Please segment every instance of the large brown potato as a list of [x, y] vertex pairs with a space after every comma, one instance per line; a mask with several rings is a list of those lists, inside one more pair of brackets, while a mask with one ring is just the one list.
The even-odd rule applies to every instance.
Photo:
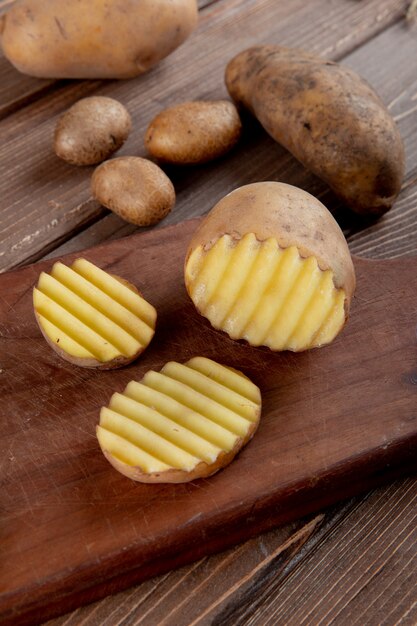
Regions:
[[225, 77], [228, 90], [235, 101], [244, 105], [253, 113], [271, 136], [288, 150], [307, 168], [326, 182], [349, 207], [361, 214], [380, 215], [389, 210], [400, 191], [404, 173], [404, 148], [398, 129], [384, 104], [370, 86], [352, 70], [303, 51], [276, 46], [258, 46], [241, 52], [228, 64]]
[[0, 21], [1, 44], [6, 57], [22, 73], [45, 78], [131, 78], [141, 74], [169, 54], [185, 40], [196, 26], [198, 13], [196, 0], [99, 0], [20, 0], [11, 8]]
[[233, 339], [243, 339], [254, 346], [266, 346], [275, 351], [285, 350], [300, 351], [329, 344], [336, 337], [346, 322], [355, 286], [355, 273], [347, 243], [339, 226], [324, 205], [305, 191], [283, 183], [273, 182], [262, 182], [244, 186], [233, 191], [217, 203], [198, 228], [189, 245], [185, 263], [185, 286], [197, 309], [216, 328], [225, 332]]

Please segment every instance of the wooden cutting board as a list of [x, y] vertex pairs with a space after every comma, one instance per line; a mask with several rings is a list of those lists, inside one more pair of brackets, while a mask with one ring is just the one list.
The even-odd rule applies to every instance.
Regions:
[[[330, 347], [299, 354], [275, 354], [234, 342], [211, 328], [195, 311], [186, 294], [181, 273], [186, 247], [198, 219], [161, 230], [147, 232], [91, 249], [81, 255], [136, 284], [158, 310], [158, 328], [154, 341], [139, 361], [119, 371], [103, 372], [81, 369], [64, 362], [47, 346], [33, 318], [31, 293], [40, 271], [53, 265], [50, 260], [0, 276], [1, 501], [0, 508], [0, 623], [35, 623], [212, 552], [220, 550], [282, 522], [297, 518], [409, 471], [416, 466], [417, 414], [416, 328], [417, 322], [417, 258], [391, 261], [355, 260], [358, 283], [351, 319], [340, 337]], [[260, 386], [264, 404], [262, 422], [254, 439], [230, 466], [211, 478], [180, 485], [144, 485], [132, 482], [115, 471], [103, 457], [94, 435], [100, 406], [132, 379], [140, 379], [149, 368], [159, 369], [167, 360], [185, 361], [194, 355], [204, 355], [242, 370]], [[63, 259], [69, 263], [77, 254]]]

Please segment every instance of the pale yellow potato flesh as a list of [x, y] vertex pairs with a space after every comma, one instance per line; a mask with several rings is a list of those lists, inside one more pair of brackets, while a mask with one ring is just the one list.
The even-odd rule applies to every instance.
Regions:
[[275, 351], [284, 350], [300, 351], [327, 344], [333, 340], [345, 323], [345, 291], [335, 287], [332, 270], [321, 270], [314, 255], [303, 259], [295, 245], [282, 250], [274, 238], [259, 242], [254, 233], [247, 233], [239, 241], [228, 235], [221, 236], [208, 251], [201, 244], [192, 252], [186, 263], [185, 274], [187, 289], [197, 309], [217, 329], [224, 331], [233, 339], [244, 339], [254, 346], [266, 346]]
[[122, 393], [114, 393], [108, 406], [101, 409], [100, 422], [97, 428], [98, 441], [106, 457], [119, 471], [133, 479], [144, 482], [185, 482], [194, 478], [210, 475], [226, 464], [252, 436], [258, 424], [261, 410], [261, 398], [259, 388], [241, 373], [203, 357], [196, 357], [184, 364], [169, 361], [160, 372], [148, 371], [140, 382], [131, 381]]
[[82, 366], [84, 359], [88, 366], [94, 366], [94, 362], [106, 364], [115, 360], [131, 359], [145, 349], [154, 335], [156, 319], [156, 310], [139, 293], [126, 283], [112, 276], [85, 259], [78, 259], [69, 267], [60, 262], [55, 263], [50, 273], [42, 272], [33, 294], [34, 307], [40, 328], [51, 345], [56, 346], [62, 357], [66, 355]]

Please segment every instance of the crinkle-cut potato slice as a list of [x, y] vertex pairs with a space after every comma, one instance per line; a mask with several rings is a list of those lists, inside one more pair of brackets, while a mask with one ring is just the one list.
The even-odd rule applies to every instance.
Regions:
[[169, 361], [160, 372], [148, 371], [140, 382], [131, 381], [122, 393], [114, 393], [108, 406], [101, 409], [97, 435], [101, 449], [110, 463], [124, 475], [139, 482], [154, 483], [159, 482], [180, 483], [211, 475], [230, 463], [234, 457], [253, 436], [258, 426], [261, 410], [261, 397], [259, 388], [240, 372], [203, 357], [195, 357], [184, 364]]
[[79, 258], [69, 267], [60, 262], [55, 263], [50, 273], [42, 272], [33, 293], [33, 300], [36, 320], [47, 342], [64, 359], [79, 366], [106, 369], [120, 367], [132, 361], [147, 347], [154, 335], [157, 314], [155, 308], [144, 299], [135, 287], [123, 279], [109, 274], [85, 259]]
[[234, 340], [244, 339], [252, 346], [266, 346], [275, 351], [287, 350], [300, 351], [329, 344], [344, 326], [355, 284], [355, 276], [352, 261], [344, 236], [332, 216], [320, 202], [302, 190], [281, 183], [267, 182], [249, 185], [236, 190], [220, 201], [199, 227], [190, 245], [185, 266], [185, 283], [189, 294], [198, 311], [209, 320], [214, 328], [224, 331]]

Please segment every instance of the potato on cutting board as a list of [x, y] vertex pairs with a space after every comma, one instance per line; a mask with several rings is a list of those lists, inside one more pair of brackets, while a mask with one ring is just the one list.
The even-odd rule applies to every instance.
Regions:
[[261, 398], [259, 388], [240, 372], [203, 357], [194, 357], [184, 364], [172, 361], [166, 364], [160, 372], [148, 371], [140, 382], [131, 381], [122, 393], [114, 393], [108, 406], [101, 409], [97, 435], [102, 451], [111, 464], [124, 475], [134, 480], [150, 483], [163, 482], [180, 483], [211, 475], [230, 463], [243, 446], [252, 438], [258, 426], [261, 412]]
[[69, 267], [60, 262], [55, 263], [50, 273], [42, 272], [33, 293], [35, 316], [41, 331], [49, 345], [64, 359], [79, 366], [103, 369], [111, 369], [122, 366], [134, 360], [145, 350], [154, 335], [157, 314], [155, 308], [145, 300], [136, 288], [125, 280], [109, 274], [85, 259], [79, 258]]
[[211, 211], [199, 226], [190, 243], [185, 262], [185, 282], [187, 290], [198, 311], [217, 329], [224, 331], [233, 339], [243, 339], [253, 346], [266, 346], [275, 351], [285, 350], [300, 351], [329, 344], [342, 329], [348, 317], [350, 303], [355, 287], [355, 275], [352, 261], [344, 235], [329, 211], [315, 198], [301, 189], [279, 182], [260, 182], [241, 187], [224, 197]]

